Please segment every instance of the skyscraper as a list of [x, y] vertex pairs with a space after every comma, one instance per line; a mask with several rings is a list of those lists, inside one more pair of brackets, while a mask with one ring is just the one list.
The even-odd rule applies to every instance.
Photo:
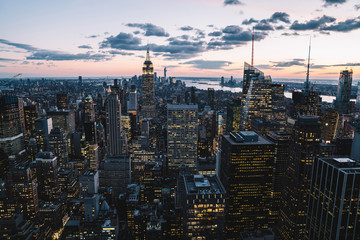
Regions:
[[293, 133], [290, 140], [289, 149], [289, 165], [286, 171], [282, 196], [282, 206], [280, 210], [281, 219], [280, 230], [283, 239], [295, 240], [296, 239], [303, 239], [305, 232], [306, 214], [311, 178], [311, 169], [314, 158], [318, 156], [320, 147], [320, 123], [317, 116], [299, 116], [294, 126]]
[[49, 151], [53, 153], [57, 158], [57, 162], [58, 166], [62, 167], [66, 164], [68, 163], [68, 153], [69, 155], [68, 148], [68, 144], [65, 133], [64, 133], [62, 129], [58, 127], [54, 127], [51, 131], [49, 135]]
[[146, 118], [156, 117], [154, 116], [156, 115], [155, 108], [155, 104], [154, 100], [155, 96], [154, 83], [154, 76], [153, 65], [151, 61], [150, 60], [149, 50], [148, 48], [146, 59], [143, 65], [142, 86], [142, 116]]
[[351, 159], [344, 157], [336, 158], [319, 158], [315, 159], [312, 168], [312, 174], [310, 186], [310, 192], [308, 204], [305, 239], [360, 239], [360, 207], [359, 203], [360, 189], [360, 163]]
[[121, 128], [121, 106], [119, 98], [118, 100], [118, 95], [113, 92], [108, 96], [106, 104], [106, 117], [107, 145], [107, 153], [112, 156], [120, 155], [122, 152]]
[[338, 85], [336, 98], [335, 103], [335, 108], [340, 114], [344, 114], [349, 113], [350, 107], [349, 105], [350, 101], [351, 94], [352, 80], [352, 74], [353, 74], [352, 70], [344, 70], [340, 72], [340, 75]]
[[330, 141], [334, 139], [335, 139], [337, 131], [339, 119], [339, 112], [333, 109], [327, 109], [325, 113], [321, 115], [320, 119], [321, 121], [321, 136], [324, 141]]
[[240, 129], [245, 130], [251, 130], [251, 123], [252, 119], [256, 118], [271, 119], [272, 115], [272, 81], [270, 76], [265, 77], [263, 73], [257, 69], [245, 63], [244, 72], [244, 89], [243, 91], [244, 97], [242, 101], [242, 117], [240, 125]]
[[60, 109], [68, 109], [68, 95], [66, 93], [56, 94], [57, 100], [57, 108]]
[[220, 173], [220, 179], [224, 186], [228, 196], [228, 200], [226, 214], [226, 221], [227, 235], [228, 239], [236, 239], [241, 231], [268, 228], [270, 227], [270, 216], [272, 204], [272, 191], [273, 179], [274, 157], [274, 144], [268, 140], [252, 131], [244, 131], [240, 132], [233, 132], [228, 135], [223, 135], [221, 152]]
[[197, 154], [198, 130], [198, 105], [175, 105], [167, 104], [167, 146], [168, 154], [169, 170], [179, 170], [183, 166], [187, 167], [191, 171], [195, 170], [196, 166]]
[[92, 97], [90, 95], [85, 98], [84, 109], [84, 122], [87, 123], [91, 122], [95, 122], [95, 112], [94, 103]]
[[22, 99], [15, 96], [7, 95], [0, 96], [0, 146], [8, 156], [15, 155], [24, 149], [23, 143], [24, 139], [24, 135], [23, 131], [25, 127], [23, 126], [24, 122], [24, 116]]

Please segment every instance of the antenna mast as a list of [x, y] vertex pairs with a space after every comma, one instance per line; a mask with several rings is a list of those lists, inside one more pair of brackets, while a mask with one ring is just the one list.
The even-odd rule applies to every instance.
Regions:
[[310, 64], [310, 60], [311, 44], [311, 38], [310, 36], [309, 50], [308, 59], [307, 72], [305, 86], [305, 92], [308, 92], [310, 87], [309, 76]]
[[251, 65], [253, 68], [254, 62], [254, 28], [253, 26], [252, 37], [252, 52]]

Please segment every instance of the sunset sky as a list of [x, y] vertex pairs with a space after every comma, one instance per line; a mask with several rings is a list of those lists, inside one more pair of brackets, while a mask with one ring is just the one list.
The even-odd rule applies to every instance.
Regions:
[[108, 76], [112, 77], [140, 75], [148, 44], [151, 52], [151, 59], [158, 76], [163, 76], [163, 66], [168, 66], [168, 76], [177, 76], [230, 77], [241, 78], [244, 61], [251, 62], [251, 29], [255, 26], [255, 66], [274, 78], [305, 78], [306, 62], [310, 35], [312, 39], [311, 63], [311, 79], [338, 79], [339, 71], [352, 66], [356, 80], [360, 69], [360, 0], [305, 0], [299, 1], [271, 0], [183, 0], [179, 1], [167, 0], [102, 0], [63, 0], [59, 1], [39, 0], [0, 0], [0, 77], [10, 77], [20, 72], [25, 77], [75, 77], [80, 75], [87, 77]]

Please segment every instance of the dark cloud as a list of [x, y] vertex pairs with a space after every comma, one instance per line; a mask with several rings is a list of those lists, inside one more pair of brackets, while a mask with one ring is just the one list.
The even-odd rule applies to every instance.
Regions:
[[136, 35], [140, 34], [140, 31], [136, 30], [138, 31], [135, 31], [132, 33]]
[[286, 33], [282, 33], [281, 35], [286, 36], [298, 36], [301, 35], [296, 32], [290, 33], [284, 32]]
[[324, 65], [317, 65], [315, 64], [310, 67], [312, 68], [319, 69], [331, 67], [351, 67], [360, 66], [360, 62], [358, 63], [352, 63], [340, 64]]
[[360, 4], [355, 4], [357, 5], [354, 5], [355, 10], [359, 10], [360, 8]]
[[96, 38], [100, 36], [101, 35], [89, 35], [91, 36], [87, 36], [87, 38]]
[[246, 19], [241, 23], [244, 25], [249, 25], [254, 23], [258, 23], [259, 21], [253, 18], [249, 18], [251, 19]]
[[269, 21], [275, 23], [279, 22], [278, 21], [286, 23], [290, 23], [289, 14], [288, 14], [284, 12], [276, 12], [270, 17]]
[[106, 60], [110, 60], [111, 58], [110, 56], [102, 54], [95, 54], [87, 53], [71, 54], [57, 51], [43, 50], [39, 50], [34, 52], [33, 53], [25, 59], [30, 60], [41, 60], [60, 61], [81, 60], [92, 60], [97, 61]]
[[88, 45], [81, 45], [79, 46], [78, 47], [78, 48], [87, 49], [92, 49], [92, 47]]
[[[236, 43], [242, 43], [247, 42], [252, 40], [252, 32], [249, 30], [245, 31], [241, 31], [232, 33], [228, 33], [223, 36], [222, 39], [229, 42]], [[256, 32], [255, 34], [255, 38], [253, 38], [257, 41], [264, 39], [267, 35], [267, 33], [261, 32]]]
[[211, 36], [218, 37], [222, 35], [222, 32], [220, 31], [216, 31], [209, 33], [208, 36]]
[[100, 47], [103, 48], [107, 47], [115, 49], [124, 50], [140, 50], [144, 49], [140, 47], [141, 42], [141, 38], [135, 37], [131, 34], [120, 32], [119, 34], [115, 36], [111, 36], [105, 39], [104, 41], [100, 43]]
[[335, 5], [342, 4], [346, 2], [346, 0], [324, 0], [326, 6], [329, 5]]
[[208, 27], [214, 27], [214, 25], [212, 24], [208, 25], [206, 26]]
[[331, 23], [337, 20], [335, 18], [324, 15], [320, 18], [308, 21], [305, 23], [300, 23], [297, 21], [293, 22], [293, 23], [290, 28], [292, 30], [297, 30], [301, 31], [306, 30], [316, 30], [322, 27], [326, 26], [327, 23]]
[[185, 31], [190, 31], [194, 29], [193, 27], [189, 26], [183, 26], [185, 27], [181, 27], [180, 30]]
[[169, 35], [163, 28], [150, 23], [141, 24], [139, 23], [130, 23], [125, 25], [129, 27], [139, 28], [145, 31], [145, 36], [153, 36], [164, 37], [168, 37]]
[[242, 29], [239, 26], [235, 25], [228, 25], [230, 26], [226, 26], [222, 31], [223, 33], [228, 34], [236, 34], [240, 33]]
[[221, 69], [226, 66], [228, 66], [233, 63], [228, 61], [223, 61], [205, 60], [193, 60], [182, 63], [183, 64], [187, 64], [191, 65], [196, 68], [203, 69]]
[[242, 5], [243, 3], [238, 0], [225, 0], [224, 3], [225, 7], [227, 5]]
[[0, 58], [0, 61], [7, 62], [9, 62], [20, 61], [16, 59], [4, 58]]
[[270, 62], [273, 63], [273, 67], [277, 67], [280, 68], [284, 67], [299, 66], [303, 66], [305, 65], [304, 61], [306, 60], [304, 59], [293, 59], [289, 61], [288, 61], [272, 62], [274, 61]]
[[275, 29], [265, 20], [261, 20], [259, 23], [254, 26], [254, 27], [256, 30], [265, 31], [272, 31]]
[[322, 27], [320, 30], [330, 31], [345, 32], [349, 32], [360, 28], [360, 18], [355, 18], [357, 19], [348, 19], [342, 22], [339, 22], [332, 25]]
[[13, 46], [17, 48], [22, 49], [29, 51], [34, 51], [38, 50], [38, 49], [30, 45], [26, 44], [16, 43], [8, 41], [4, 39], [0, 39], [0, 43], [10, 46]]
[[278, 30], [282, 30], [286, 28], [283, 26], [276, 26], [275, 29]]
[[129, 56], [134, 55], [134, 53], [125, 52], [117, 50], [111, 50], [107, 52], [110, 54], [116, 55]]
[[0, 65], [0, 67], [7, 67], [4, 65]]

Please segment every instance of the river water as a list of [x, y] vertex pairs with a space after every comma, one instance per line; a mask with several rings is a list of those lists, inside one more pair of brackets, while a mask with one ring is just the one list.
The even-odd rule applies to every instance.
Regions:
[[[219, 82], [217, 81], [210, 81], [207, 79], [197, 79], [195, 80], [178, 78], [183, 82], [185, 82], [186, 86], [189, 87], [195, 87], [198, 89], [202, 90], [206, 90], [209, 88], [214, 88], [214, 90], [219, 90], [235, 92], [242, 92], [242, 88], [240, 87], [231, 87], [221, 86]], [[333, 103], [336, 97], [335, 96], [321, 95], [323, 103], [324, 102], [329, 103]], [[284, 94], [286, 98], [292, 98], [292, 93], [290, 92], [285, 92]]]

